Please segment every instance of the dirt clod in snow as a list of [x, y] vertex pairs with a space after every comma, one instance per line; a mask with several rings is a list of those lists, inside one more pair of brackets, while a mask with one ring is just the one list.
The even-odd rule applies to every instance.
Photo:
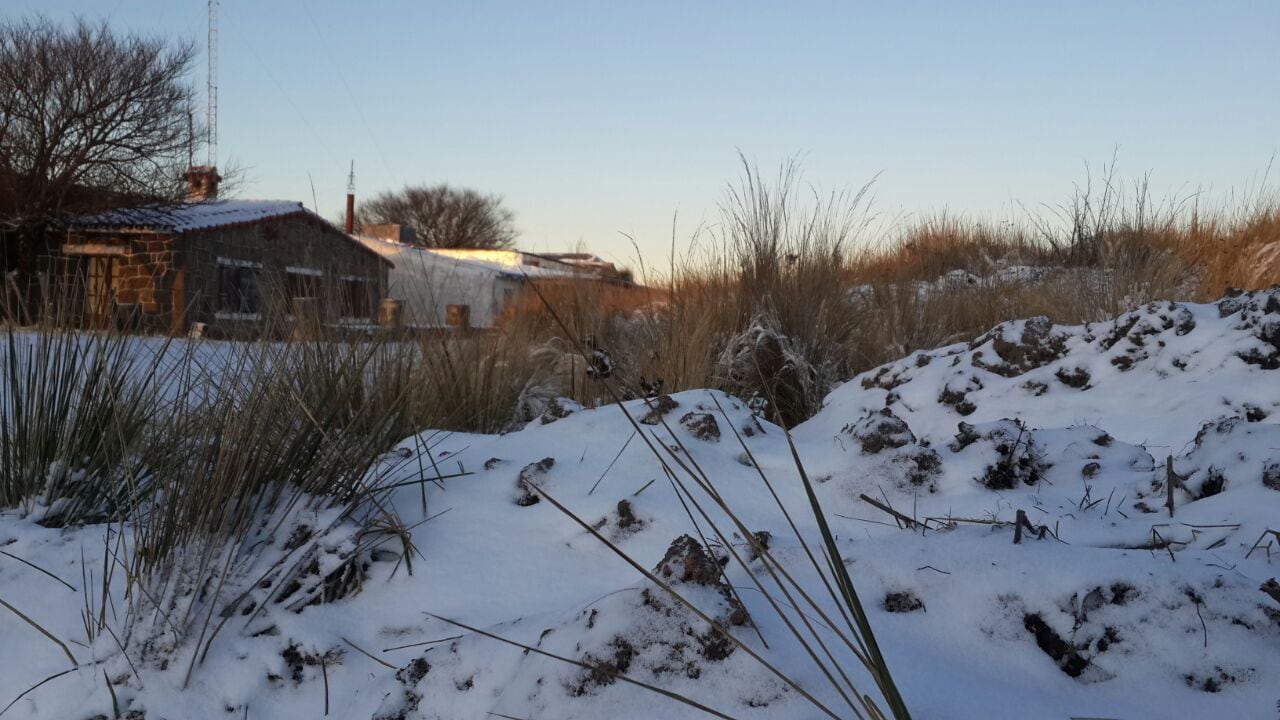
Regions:
[[1186, 486], [1196, 499], [1207, 498], [1235, 488], [1243, 489], [1259, 485], [1274, 490], [1280, 490], [1280, 424], [1263, 422], [1250, 422], [1245, 418], [1237, 416], [1204, 423], [1196, 435], [1193, 448], [1175, 461], [1175, 469], [1185, 480]]
[[654, 573], [665, 579], [669, 578], [679, 582], [710, 586], [715, 586], [721, 583], [721, 564], [711, 557], [695, 539], [688, 535], [682, 535], [672, 542]]
[[423, 696], [415, 688], [432, 668], [425, 658], [418, 657], [396, 672], [395, 679], [401, 688], [399, 696], [388, 696], [383, 702], [382, 706], [374, 716], [372, 720], [405, 720], [418, 709]]
[[987, 488], [995, 490], [1011, 490], [1023, 484], [1036, 485], [1049, 467], [1044, 459], [1045, 453], [1036, 441], [1033, 434], [1022, 421], [1015, 419], [1005, 419], [976, 426], [966, 423], [959, 423], [957, 434], [950, 448], [955, 453], [980, 454], [986, 457], [987, 463], [981, 476], [976, 479]]
[[1268, 370], [1280, 369], [1280, 294], [1273, 290], [1268, 292], [1250, 293], [1223, 300], [1218, 303], [1221, 312], [1229, 314], [1239, 313], [1239, 322], [1235, 328], [1249, 331], [1256, 340], [1255, 346], [1238, 352], [1237, 356], [1246, 363]]
[[340, 648], [332, 648], [322, 653], [312, 653], [304, 651], [301, 646], [291, 641], [286, 648], [281, 652], [281, 656], [284, 661], [291, 680], [295, 683], [302, 683], [306, 678], [306, 668], [318, 668], [322, 663], [329, 667], [340, 665], [345, 652]]
[[[735, 652], [736, 644], [725, 631], [709, 625], [662, 588], [650, 586], [643, 589], [637, 597], [616, 596], [610, 600], [608, 609], [595, 608], [581, 613], [576, 621], [583, 635], [575, 644], [575, 649], [586, 668], [562, 685], [570, 697], [593, 695], [603, 688], [615, 684], [621, 675], [657, 680], [665, 676], [700, 679], [711, 663], [723, 662]], [[748, 624], [750, 618], [722, 578], [721, 563], [689, 535], [682, 535], [672, 542], [663, 559], [654, 570], [655, 574], [673, 586], [693, 585], [675, 590], [685, 597], [703, 596], [697, 605], [723, 628]], [[597, 635], [605, 627], [611, 628], [603, 638]], [[708, 604], [707, 589], [714, 600]]]
[[717, 589], [730, 605], [729, 622], [733, 625], [743, 625], [750, 621], [750, 617], [723, 580], [721, 562], [707, 553], [697, 540], [688, 535], [682, 535], [672, 542], [661, 561], [654, 569], [654, 573], [662, 578], [681, 583], [690, 583]]
[[[910, 374], [897, 368], [893, 365], [885, 365], [862, 379], [861, 384], [864, 389], [878, 388], [890, 391], [912, 379]], [[929, 362], [921, 363], [917, 361], [916, 368], [923, 367]]]
[[1226, 479], [1222, 471], [1216, 468], [1211, 467], [1207, 472], [1205, 478], [1200, 486], [1197, 499], [1204, 499], [1218, 494], [1222, 492], [1226, 485]]
[[1112, 584], [1110, 588], [1112, 596], [1110, 601], [1114, 605], [1123, 606], [1127, 604], [1138, 597], [1139, 593], [1133, 586], [1123, 582], [1117, 582]]
[[931, 492], [936, 491], [936, 480], [941, 471], [942, 461], [937, 452], [931, 448], [927, 442], [919, 440], [904, 421], [887, 408], [869, 413], [859, 420], [844, 426], [841, 432], [850, 436], [857, 442], [863, 455], [880, 456], [875, 473], [895, 480], [895, 485], [902, 489], [924, 488]]
[[1263, 467], [1262, 478], [1263, 486], [1273, 490], [1280, 491], [1280, 462], [1271, 462]]
[[638, 421], [642, 424], [649, 425], [656, 425], [660, 424], [662, 417], [669, 413], [680, 405], [669, 395], [664, 394], [650, 401], [648, 412]]
[[1029, 380], [1022, 384], [1022, 388], [1034, 396], [1041, 396], [1048, 392], [1049, 387], [1046, 383], [1039, 381]]
[[1078, 679], [1090, 665], [1090, 661], [1079, 653], [1077, 649], [1063, 638], [1037, 613], [1027, 613], [1023, 618], [1024, 626], [1034, 637], [1037, 644], [1058, 666], [1065, 674]]
[[1193, 673], [1189, 673], [1184, 676], [1184, 682], [1189, 687], [1209, 693], [1217, 693], [1222, 691], [1224, 687], [1239, 682], [1240, 678], [1235, 674], [1231, 673], [1219, 666], [1215, 666], [1211, 672], [1202, 675]]
[[863, 454], [877, 454], [888, 448], [900, 448], [910, 443], [916, 442], [916, 438], [906, 423], [886, 407], [876, 412], [871, 413], [859, 420], [844, 427], [842, 431], [854, 438], [860, 446]]
[[[939, 393], [938, 402], [943, 405], [951, 406], [956, 412], [962, 416], [967, 416], [976, 411], [977, 407], [974, 403], [967, 398], [967, 394], [968, 390], [960, 390], [948, 385]], [[979, 384], [978, 389], [982, 388]]]
[[1248, 422], [1261, 422], [1269, 416], [1268, 412], [1262, 408], [1247, 402], [1244, 406], [1244, 416]]
[[618, 636], [612, 639], [608, 645], [606, 657], [600, 657], [593, 654], [586, 655], [582, 661], [590, 667], [582, 681], [571, 693], [575, 696], [580, 696], [586, 693], [590, 688], [610, 685], [615, 682], [618, 676], [627, 673], [636, 655], [636, 648], [625, 638]]
[[925, 610], [925, 605], [915, 594], [909, 591], [898, 591], [886, 593], [883, 604], [886, 611], [892, 613], [908, 613]]
[[618, 539], [642, 530], [647, 525], [646, 521], [636, 515], [632, 504], [629, 500], [623, 499], [617, 503], [614, 539]]
[[680, 422], [695, 438], [709, 442], [718, 442], [721, 436], [720, 428], [716, 419], [711, 413], [691, 412], [684, 415]]
[[558, 398], [553, 397], [546, 402], [545, 408], [540, 417], [540, 424], [547, 425], [569, 416], [579, 409], [579, 406], [571, 400]]
[[540, 497], [533, 488], [541, 486], [544, 477], [555, 464], [555, 458], [547, 457], [539, 461], [525, 466], [518, 474], [516, 484], [517, 496], [515, 503], [520, 506], [526, 507], [540, 502]]
[[749, 544], [749, 555], [751, 561], [759, 558], [763, 552], [767, 552], [770, 548], [773, 536], [769, 531], [757, 531], [752, 534], [756, 542]]
[[763, 426], [755, 416], [751, 416], [744, 421], [740, 429], [742, 436], [747, 437], [755, 437], [757, 434], [762, 435], [767, 434]]
[[1059, 381], [1068, 386], [1077, 389], [1084, 389], [1088, 386], [1091, 376], [1088, 370], [1078, 367], [1071, 370], [1064, 368], [1058, 369], [1055, 374]]

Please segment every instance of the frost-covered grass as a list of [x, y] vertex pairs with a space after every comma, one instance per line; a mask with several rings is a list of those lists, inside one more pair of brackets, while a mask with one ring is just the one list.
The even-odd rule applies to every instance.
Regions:
[[[339, 597], [360, 587], [362, 567], [380, 544], [397, 543], [406, 563], [412, 562], [410, 535], [394, 510], [385, 505], [387, 474], [404, 459], [384, 455], [407, 432], [408, 368], [389, 346], [324, 342], [239, 344], [157, 340], [111, 332], [85, 333], [43, 327], [29, 332], [6, 331], [4, 384], [0, 389], [0, 505], [30, 524], [95, 537], [78, 557], [80, 631], [74, 640], [96, 656], [104, 643], [133, 662], [182, 663], [189, 674], [214, 641], [227, 614], [243, 609], [254, 584], [281, 577], [294, 586], [285, 594], [292, 605]], [[19, 604], [9, 605], [15, 617], [23, 617]], [[288, 543], [273, 542], [285, 530]]]

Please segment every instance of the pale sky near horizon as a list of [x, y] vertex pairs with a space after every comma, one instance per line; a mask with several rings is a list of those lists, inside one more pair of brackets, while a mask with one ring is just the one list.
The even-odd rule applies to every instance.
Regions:
[[[1066, 200], [1074, 182], [1118, 153], [1121, 175], [1151, 172], [1156, 195], [1206, 188], [1217, 196], [1255, 186], [1280, 146], [1280, 2], [632, 2], [411, 2], [407, 0], [222, 0], [219, 53], [220, 164], [235, 161], [249, 169], [245, 196], [302, 200], [329, 218], [339, 216], [349, 163], [355, 161], [358, 197], [412, 182], [448, 182], [502, 195], [515, 214], [523, 248], [546, 251], [582, 244], [608, 258], [634, 265], [630, 233], [647, 255], [667, 256], [675, 217], [680, 245], [700, 222], [714, 222], [725, 186], [739, 177], [738, 151], [770, 172], [789, 157], [799, 157], [806, 181], [822, 191], [859, 187], [878, 174], [873, 210], [885, 217], [914, 217], [941, 209], [989, 218]], [[184, 37], [205, 43], [205, 0], [6, 0], [4, 18], [40, 11], [56, 19], [106, 17], [117, 29]], [[203, 56], [193, 79], [203, 89]]]

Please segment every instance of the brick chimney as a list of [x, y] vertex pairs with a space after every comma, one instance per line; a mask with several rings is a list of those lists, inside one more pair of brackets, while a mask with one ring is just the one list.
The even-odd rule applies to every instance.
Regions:
[[221, 177], [214, 166], [192, 166], [184, 176], [188, 184], [188, 200], [193, 202], [212, 201], [218, 199], [218, 187]]
[[411, 228], [400, 224], [364, 224], [361, 231], [364, 236], [376, 238], [404, 244], [416, 244], [417, 239], [415, 231]]

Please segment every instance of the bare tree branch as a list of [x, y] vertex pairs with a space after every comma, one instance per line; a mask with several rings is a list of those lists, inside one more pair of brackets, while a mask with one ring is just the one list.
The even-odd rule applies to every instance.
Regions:
[[65, 214], [94, 210], [111, 205], [177, 199], [183, 195], [182, 174], [202, 137], [191, 115], [196, 100], [188, 76], [197, 51], [193, 42], [113, 32], [106, 24], [78, 19], [68, 27], [41, 16], [0, 23], [0, 232], [5, 240], [0, 256], [0, 269], [30, 275]]

